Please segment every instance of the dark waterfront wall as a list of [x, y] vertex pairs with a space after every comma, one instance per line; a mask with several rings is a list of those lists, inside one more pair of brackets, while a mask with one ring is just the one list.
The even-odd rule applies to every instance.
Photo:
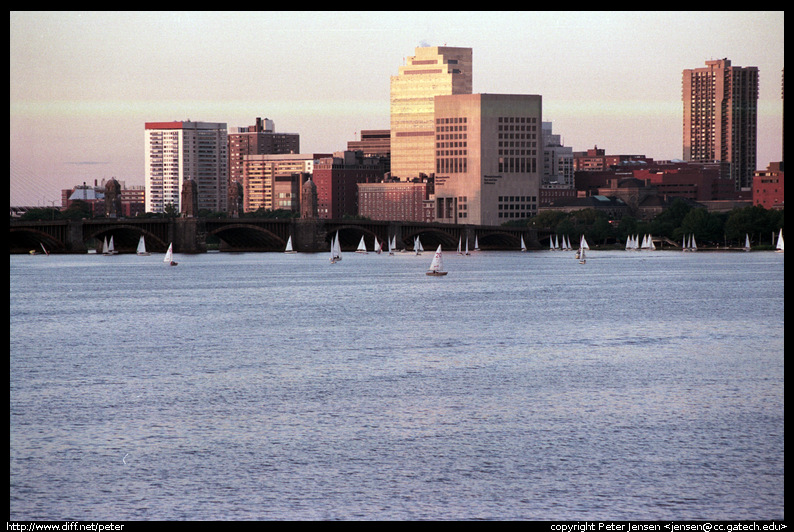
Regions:
[[124, 252], [133, 251], [141, 235], [145, 236], [148, 249], [154, 252], [164, 251], [171, 242], [176, 253], [204, 253], [208, 250], [207, 239], [213, 235], [229, 245], [229, 249], [269, 251], [282, 251], [291, 235], [295, 251], [310, 252], [328, 251], [329, 237], [339, 231], [343, 248], [355, 248], [363, 234], [370, 244], [375, 236], [386, 247], [389, 238], [396, 236], [398, 249], [409, 247], [414, 236], [421, 235], [423, 243], [441, 244], [446, 248], [454, 248], [461, 239], [472, 245], [476, 235], [485, 249], [502, 250], [517, 249], [521, 235], [530, 249], [541, 249], [536, 231], [526, 228], [514, 228], [452, 224], [344, 219], [335, 220], [317, 219], [249, 219], [231, 218], [225, 219], [183, 217], [170, 219], [136, 218], [42, 221], [11, 221], [10, 226], [10, 253], [27, 253], [31, 250], [39, 251], [42, 243], [50, 253], [83, 253], [87, 251], [86, 242], [100, 241], [112, 235], [116, 236], [116, 248]]

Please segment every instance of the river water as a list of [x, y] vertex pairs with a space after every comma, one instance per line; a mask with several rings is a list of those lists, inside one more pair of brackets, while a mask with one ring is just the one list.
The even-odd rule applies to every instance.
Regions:
[[773, 252], [591, 252], [583, 266], [568, 252], [536, 252], [477, 252], [467, 257], [445, 252], [446, 277], [425, 276], [433, 253], [385, 255], [345, 253], [343, 261], [331, 265], [326, 254], [231, 254], [177, 255], [178, 267], [164, 266], [161, 256], [10, 256], [10, 518], [32, 520], [398, 520], [431, 519], [621, 520], [782, 519], [784, 472], [784, 256]]

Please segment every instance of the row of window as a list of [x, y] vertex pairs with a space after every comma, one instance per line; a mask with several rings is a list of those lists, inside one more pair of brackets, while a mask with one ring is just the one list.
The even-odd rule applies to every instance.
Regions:
[[536, 166], [537, 162], [536, 158], [516, 157], [499, 157], [498, 171], [506, 173], [532, 173], [536, 172]]
[[537, 117], [498, 117], [498, 123], [529, 123], [533, 124], [537, 123]]
[[468, 171], [467, 166], [467, 157], [451, 157], [449, 158], [440, 158], [436, 159], [436, 173], [465, 173]]

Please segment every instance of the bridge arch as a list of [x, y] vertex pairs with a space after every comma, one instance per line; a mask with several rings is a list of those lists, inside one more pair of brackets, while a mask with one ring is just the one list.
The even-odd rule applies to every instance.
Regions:
[[494, 248], [497, 249], [511, 249], [520, 250], [520, 241], [521, 235], [513, 232], [494, 230], [489, 229], [485, 230], [479, 229], [476, 232], [480, 249]]
[[88, 243], [93, 239], [101, 242], [107, 237], [113, 236], [114, 240], [114, 246], [117, 251], [124, 251], [129, 252], [137, 249], [138, 243], [141, 235], [145, 237], [147, 251], [160, 251], [165, 252], [168, 246], [168, 242], [166, 242], [157, 234], [144, 228], [140, 225], [126, 224], [111, 225], [86, 226], [83, 235], [84, 244], [88, 247]]
[[384, 249], [386, 246], [386, 238], [378, 228], [373, 228], [366, 225], [354, 224], [334, 224], [332, 225], [326, 225], [324, 239], [328, 247], [338, 231], [342, 250], [349, 251], [357, 249], [362, 236], [365, 238], [365, 243], [370, 250], [374, 244], [374, 238], [378, 236], [379, 242], [384, 243]]
[[10, 249], [12, 253], [17, 252], [27, 252], [32, 250], [40, 253], [42, 244], [49, 251], [63, 252], [67, 250], [66, 245], [58, 237], [50, 235], [48, 232], [38, 229], [27, 227], [10, 227]]
[[407, 227], [403, 229], [401, 242], [406, 249], [413, 249], [413, 245], [414, 239], [418, 236], [425, 250], [435, 250], [439, 244], [445, 249], [456, 249], [460, 238], [463, 236], [463, 231], [459, 228], [423, 227]]
[[258, 225], [242, 223], [231, 223], [217, 227], [208, 231], [206, 235], [218, 237], [225, 245], [221, 249], [239, 251], [283, 251], [286, 246], [286, 239], [270, 230], [264, 227]]

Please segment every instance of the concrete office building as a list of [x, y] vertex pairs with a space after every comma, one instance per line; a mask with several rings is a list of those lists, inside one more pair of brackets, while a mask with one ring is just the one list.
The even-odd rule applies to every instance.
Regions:
[[260, 209], [268, 210], [287, 209], [298, 210], [299, 198], [293, 196], [298, 194], [303, 182], [293, 182], [292, 176], [304, 176], [311, 175], [317, 161], [331, 154], [279, 154], [247, 155], [243, 157], [243, 173], [242, 177], [243, 193], [243, 212], [251, 212]]
[[574, 187], [573, 151], [571, 147], [563, 146], [560, 134], [552, 134], [552, 122], [543, 122], [542, 127], [543, 165], [543, 171], [542, 184], [545, 186], [553, 186], [571, 189]]
[[404, 182], [395, 182], [358, 183], [358, 215], [374, 220], [413, 221], [434, 221], [425, 219], [424, 205], [428, 198], [428, 184], [424, 182]]
[[391, 149], [391, 176], [405, 180], [434, 172], [434, 97], [440, 95], [472, 94], [472, 49], [453, 47], [419, 47], [414, 50], [416, 55], [406, 59], [406, 64], [400, 67], [397, 76], [390, 77]]
[[276, 154], [285, 154], [300, 153], [300, 135], [295, 133], [276, 133], [273, 121], [267, 118], [263, 120], [257, 117], [253, 126], [231, 128], [228, 135], [228, 155], [229, 181], [243, 182], [243, 158], [247, 155]]
[[320, 159], [315, 163], [312, 179], [316, 186], [318, 217], [322, 219], [337, 219], [347, 215], [358, 215], [358, 183], [374, 183], [383, 179], [383, 165], [379, 156], [367, 157], [360, 151], [343, 151], [336, 152], [331, 156]]
[[347, 142], [347, 151], [361, 151], [364, 156], [378, 156], [382, 158], [389, 158], [391, 151], [390, 147], [391, 141], [390, 130], [362, 130], [360, 133], [360, 140]]
[[211, 211], [225, 211], [227, 199], [227, 128], [225, 123], [211, 123], [205, 122], [178, 121], [174, 122], [145, 122], [145, 190], [146, 212], [163, 213], [167, 205], [172, 204], [181, 211], [182, 186], [185, 179], [192, 179], [196, 182], [198, 209], [207, 209]]
[[434, 166], [435, 180], [436, 222], [498, 225], [510, 220], [526, 218], [537, 213], [539, 189], [542, 172], [543, 151], [541, 134], [542, 116], [542, 98], [538, 95], [473, 94], [435, 97], [435, 162]]
[[706, 68], [684, 69], [682, 85], [683, 115], [683, 159], [688, 162], [720, 162], [726, 166], [725, 172], [734, 182], [736, 190], [752, 186], [752, 176], [756, 169], [757, 131], [758, 67], [733, 67], [729, 59], [706, 61]]

